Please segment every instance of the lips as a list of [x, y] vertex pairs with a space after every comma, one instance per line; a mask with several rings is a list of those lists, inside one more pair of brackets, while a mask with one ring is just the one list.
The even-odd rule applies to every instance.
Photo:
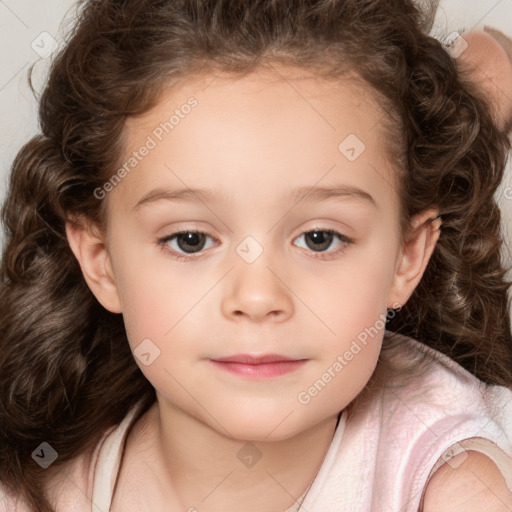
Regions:
[[220, 369], [239, 376], [252, 379], [262, 379], [273, 378], [298, 370], [308, 359], [295, 359], [277, 354], [270, 354], [258, 356], [254, 356], [247, 354], [238, 354], [236, 355], [212, 359], [209, 360], [214, 366]]
[[212, 359], [213, 361], [231, 363], [253, 364], [254, 365], [266, 363], [271, 363], [285, 361], [299, 361], [296, 359], [290, 358], [280, 355], [276, 354], [272, 354], [257, 356], [253, 356], [246, 354], [238, 354], [231, 356], [225, 357]]

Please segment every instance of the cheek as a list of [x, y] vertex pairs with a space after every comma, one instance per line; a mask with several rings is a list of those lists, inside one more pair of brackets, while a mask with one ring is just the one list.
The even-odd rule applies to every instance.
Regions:
[[[309, 293], [311, 308], [317, 310], [330, 328], [332, 338], [338, 337], [342, 340], [352, 339], [367, 328], [371, 328], [376, 324], [381, 327], [380, 315], [386, 314], [388, 296], [393, 276], [394, 262], [391, 253], [387, 254], [381, 253], [379, 257], [362, 252], [351, 256], [351, 258], [338, 267], [333, 266], [329, 276], [325, 276], [323, 287], [318, 287], [313, 294]], [[307, 283], [302, 293], [306, 294]]]
[[188, 399], [183, 387], [178, 384], [187, 381], [190, 361], [197, 359], [197, 344], [191, 342], [191, 330], [196, 328], [197, 320], [194, 316], [194, 305], [201, 295], [194, 291], [193, 287], [186, 288], [187, 293], [183, 294], [179, 289], [180, 284], [168, 277], [155, 278], [152, 272], [147, 271], [138, 273], [137, 278], [132, 278], [131, 287], [123, 296], [123, 315], [127, 336], [135, 361], [145, 376], [155, 389], [172, 399], [175, 404], [185, 407]]
[[155, 283], [145, 272], [140, 272], [137, 276], [131, 277], [128, 286], [121, 294], [121, 301], [123, 308], [123, 316], [128, 338], [133, 349], [143, 338], [150, 338], [156, 341], [162, 338], [172, 327], [175, 322], [172, 307], [172, 303], [165, 291], [165, 282]]
[[333, 274], [329, 289], [333, 291], [326, 297], [318, 296], [317, 308], [323, 311], [324, 317], [332, 331], [329, 342], [322, 348], [322, 371], [311, 377], [311, 382], [318, 382], [318, 386], [328, 382], [328, 390], [318, 402], [324, 402], [328, 407], [329, 401], [337, 401], [343, 407], [362, 390], [370, 378], [377, 363], [386, 326], [387, 300], [389, 289], [393, 274], [393, 255], [391, 251], [387, 254], [382, 252], [378, 258], [360, 255], [350, 272], [346, 271]]
[[298, 402], [303, 405], [307, 405], [311, 414], [315, 411], [315, 415], [328, 415], [334, 411], [343, 409], [361, 392], [371, 378], [377, 364], [381, 349], [386, 322], [386, 313], [361, 312], [356, 318], [355, 314], [345, 316], [345, 323], [339, 322], [337, 326], [339, 330], [335, 341], [324, 345], [319, 352], [319, 359], [305, 380], [305, 384], [297, 396]]
[[[148, 256], [137, 258], [140, 263], [135, 263], [135, 258], [125, 265], [121, 274], [123, 284], [120, 291], [124, 323], [128, 339], [135, 361], [145, 376], [157, 390], [171, 397], [173, 402], [184, 406], [187, 402], [187, 395], [178, 383], [188, 382], [191, 362], [195, 362], [204, 352], [205, 335], [209, 327], [204, 320], [211, 312], [213, 294], [208, 293], [218, 279], [217, 275], [207, 276], [181, 272], [178, 265], [170, 263], [163, 258], [157, 260]], [[153, 264], [143, 264], [145, 258]]]
[[363, 330], [361, 335], [351, 338], [342, 337], [337, 344], [337, 349], [333, 350], [315, 365], [303, 381], [303, 385], [297, 394], [296, 401], [299, 405], [299, 410], [304, 417], [317, 418], [328, 417], [333, 414], [344, 409], [356, 398], [365, 387], [373, 374], [378, 361], [382, 343], [383, 331], [367, 332]]
[[119, 245], [118, 254], [124, 253], [126, 256], [117, 261], [116, 276], [125, 325], [130, 343], [133, 349], [144, 337], [163, 341], [168, 335], [192, 310], [211, 285], [206, 277], [199, 277], [192, 275], [185, 276], [179, 265], [163, 256], [160, 249], [146, 242], [147, 247], [135, 251]]

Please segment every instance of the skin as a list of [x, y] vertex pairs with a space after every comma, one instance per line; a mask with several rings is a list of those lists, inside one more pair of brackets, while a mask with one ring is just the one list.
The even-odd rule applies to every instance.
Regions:
[[463, 34], [468, 46], [459, 58], [459, 64], [461, 69], [469, 70], [471, 76], [479, 85], [488, 97], [497, 125], [502, 131], [509, 132], [512, 128], [512, 43], [501, 33], [493, 29], [487, 28], [488, 32], [480, 30], [473, 30]]
[[[405, 304], [421, 278], [439, 236], [439, 221], [430, 221], [437, 213], [430, 209], [414, 218], [405, 244], [400, 244], [395, 170], [384, 154], [387, 134], [379, 122], [384, 114], [367, 88], [348, 79], [334, 84], [309, 76], [305, 72], [273, 65], [239, 79], [227, 75], [196, 77], [164, 91], [158, 105], [144, 116], [127, 121], [125, 142], [126, 156], [141, 146], [157, 125], [192, 95], [199, 103], [108, 195], [107, 233], [87, 224], [67, 226], [68, 241], [81, 266], [85, 280], [101, 304], [113, 313], [122, 313], [132, 351], [148, 337], [161, 353], [148, 367], [134, 358], [157, 392], [157, 403], [139, 420], [129, 434], [114, 497], [112, 511], [152, 510], [251, 511], [285, 510], [304, 491], [315, 476], [330, 445], [338, 415], [366, 385], [377, 363], [384, 328], [306, 405], [296, 397], [319, 379], [364, 329], [376, 325], [386, 309]], [[240, 353], [256, 355], [274, 353], [307, 360], [297, 371], [265, 380], [254, 380], [230, 374], [212, 364], [210, 359]], [[158, 200], [133, 210], [138, 201], [154, 188], [213, 188], [217, 199], [211, 202]], [[331, 187], [335, 184], [358, 187], [372, 196], [375, 202], [351, 196], [315, 201], [290, 197], [292, 187]], [[189, 261], [176, 260], [176, 253], [186, 254], [175, 239], [159, 245], [158, 239], [194, 228], [208, 232], [202, 252], [190, 255]], [[314, 250], [306, 245], [306, 231], [333, 229], [353, 240], [343, 244], [335, 237], [327, 249]], [[367, 147], [352, 163], [337, 148], [349, 134], [355, 134]], [[262, 455], [258, 463], [249, 469], [241, 463], [236, 454], [250, 440]], [[250, 235], [264, 251], [250, 264], [235, 249]]]
[[434, 512], [438, 511], [455, 512], [479, 511], [494, 512], [510, 512], [512, 508], [512, 495], [506, 484], [505, 479], [494, 462], [487, 456], [479, 452], [470, 450], [457, 455], [452, 459], [451, 464], [445, 463], [433, 474], [426, 488], [422, 512]]

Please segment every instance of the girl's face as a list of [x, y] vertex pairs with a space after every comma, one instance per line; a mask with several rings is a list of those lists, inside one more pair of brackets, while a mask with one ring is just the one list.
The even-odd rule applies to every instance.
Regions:
[[[108, 201], [108, 230], [104, 262], [112, 285], [91, 285], [98, 298], [111, 311], [122, 312], [135, 360], [156, 390], [160, 408], [185, 413], [219, 432], [243, 440], [276, 440], [290, 437], [336, 415], [363, 389], [375, 368], [381, 347], [387, 309], [404, 304], [425, 268], [400, 246], [396, 174], [385, 157], [386, 135], [380, 122], [385, 114], [375, 103], [367, 89], [348, 80], [336, 85], [287, 68], [277, 67], [240, 78], [221, 76], [192, 79], [166, 92], [152, 112], [127, 122], [125, 168], [97, 194]], [[277, 356], [293, 360], [286, 363], [248, 364], [244, 357]], [[218, 362], [233, 355], [237, 362]]]

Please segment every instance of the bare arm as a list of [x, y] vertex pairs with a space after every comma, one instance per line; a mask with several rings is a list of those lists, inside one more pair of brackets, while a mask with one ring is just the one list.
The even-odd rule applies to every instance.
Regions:
[[[458, 466], [454, 468], [447, 463], [443, 464], [432, 476], [426, 488], [422, 512], [510, 512], [512, 508], [512, 493], [507, 487], [504, 478], [495, 463], [488, 456], [476, 451], [468, 451], [465, 460]], [[463, 453], [456, 456], [461, 457]]]

